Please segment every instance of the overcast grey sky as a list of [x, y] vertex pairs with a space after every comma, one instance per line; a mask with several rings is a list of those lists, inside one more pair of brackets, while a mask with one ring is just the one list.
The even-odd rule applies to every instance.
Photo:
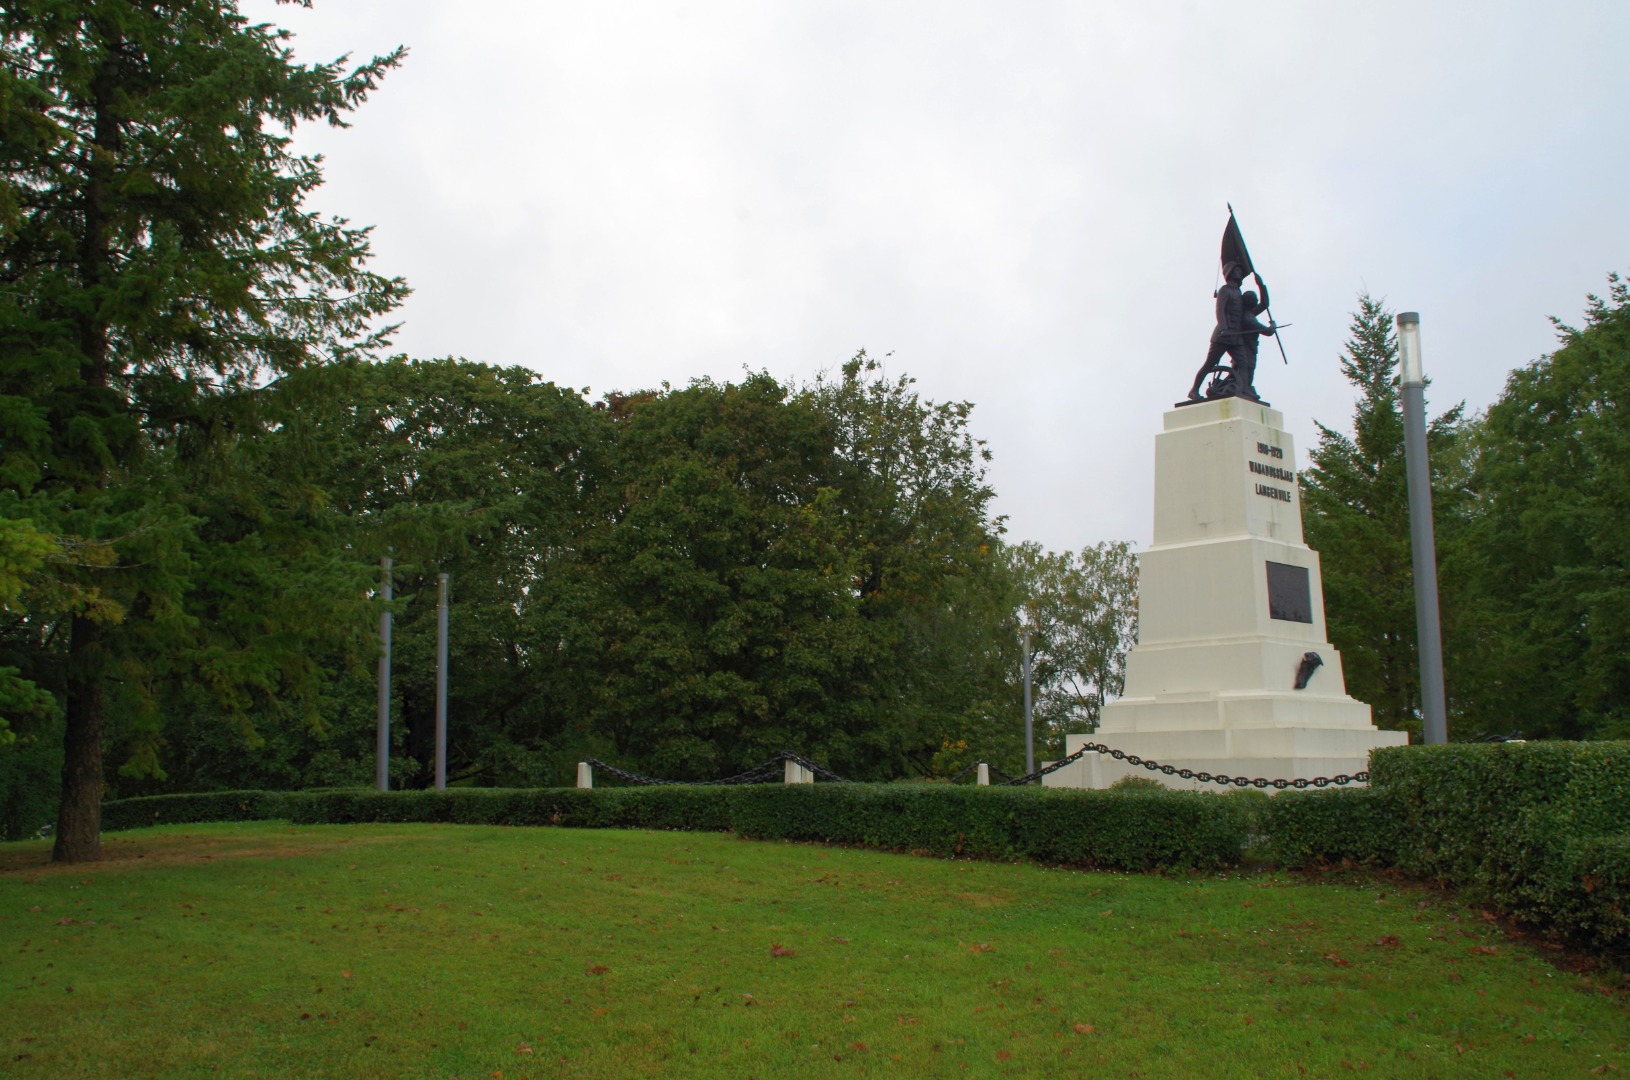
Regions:
[[1548, 314], [1574, 322], [1609, 270], [1630, 270], [1630, 140], [1625, 113], [1630, 2], [1183, 2], [681, 3], [321, 0], [310, 10], [246, 0], [245, 13], [293, 28], [301, 60], [372, 55], [404, 43], [412, 53], [343, 132], [302, 128], [298, 145], [327, 155], [327, 183], [314, 205], [374, 227], [375, 267], [413, 285], [396, 344], [405, 353], [530, 366], [556, 382], [601, 393], [761, 370], [798, 384], [865, 348], [936, 400], [971, 400], [1010, 537], [1060, 550], [1108, 539], [1150, 539], [1153, 437], [1203, 357], [1211, 322], [1218, 244], [1231, 200], [1282, 321], [1289, 368], [1265, 341], [1257, 387], [1285, 416], [1304, 461], [1318, 421], [1345, 428], [1353, 397], [1336, 366], [1357, 292], [1366, 288], [1396, 309], [1419, 309], [1433, 406], [1490, 404], [1509, 371], [1554, 348]]

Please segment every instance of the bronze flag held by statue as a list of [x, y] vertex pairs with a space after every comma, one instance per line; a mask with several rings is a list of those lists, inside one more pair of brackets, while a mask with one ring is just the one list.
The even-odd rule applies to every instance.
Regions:
[[[1188, 397], [1189, 402], [1234, 396], [1260, 401], [1253, 386], [1259, 341], [1262, 336], [1274, 336], [1277, 342], [1279, 325], [1272, 320], [1267, 285], [1254, 267], [1230, 203], [1228, 220], [1222, 239], [1220, 258], [1225, 284], [1216, 291], [1216, 321], [1205, 362], [1196, 375]], [[1261, 294], [1241, 289], [1241, 284], [1247, 276], [1254, 276]], [[1265, 326], [1254, 316], [1268, 312], [1269, 322]], [[1215, 376], [1202, 395], [1202, 387], [1208, 375]], [[1283, 361], [1289, 364], [1281, 341], [1279, 345]], [[1230, 361], [1226, 367], [1222, 362], [1225, 354]]]
[[[1246, 274], [1255, 276], [1256, 272], [1237, 222], [1231, 203], [1227, 203], [1229, 218], [1223, 235], [1221, 249], [1221, 259], [1224, 266], [1232, 259], [1236, 259], [1244, 266]], [[1277, 330], [1281, 326], [1275, 322], [1268, 308], [1266, 287], [1262, 286], [1263, 290], [1262, 302], [1264, 311], [1268, 314], [1269, 324]], [[1275, 338], [1282, 355], [1282, 361], [1288, 366], [1288, 361], [1281, 341], [1275, 333]], [[1258, 284], [1263, 285], [1258, 274]]]

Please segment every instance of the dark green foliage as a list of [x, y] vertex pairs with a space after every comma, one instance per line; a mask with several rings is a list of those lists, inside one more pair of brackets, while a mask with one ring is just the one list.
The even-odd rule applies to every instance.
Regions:
[[735, 831], [750, 838], [839, 843], [948, 857], [1016, 858], [1116, 870], [1215, 868], [1238, 863], [1255, 813], [1246, 800], [1232, 795], [1173, 791], [1093, 792], [1029, 788], [982, 788], [941, 785], [767, 784], [736, 787], [691, 785], [591, 790], [564, 788], [378, 792], [358, 789], [299, 793], [233, 792], [148, 797], [110, 802], [103, 807], [108, 828], [201, 821], [288, 818], [299, 824], [438, 822], [473, 824]]
[[1407, 873], [1463, 887], [1485, 902], [1524, 921], [1608, 947], [1630, 943], [1630, 924], [1623, 913], [1625, 893], [1612, 887], [1627, 874], [1625, 837], [1630, 837], [1630, 743], [1532, 742], [1382, 749], [1371, 756], [1372, 783], [1389, 794], [1398, 814], [1399, 842], [1397, 865]]
[[26, 734], [0, 749], [0, 840], [15, 840], [37, 835], [40, 829], [56, 821], [61, 782], [62, 748], [61, 724], [59, 720], [54, 724]]
[[[255, 442], [263, 472], [300, 481], [325, 521], [339, 520], [317, 546], [318, 529], [289, 527], [290, 511], [267, 507], [252, 535], [221, 550], [271, 546], [292, 564], [274, 582], [244, 581], [241, 573], [222, 574], [194, 592], [215, 636], [241, 627], [244, 646], [283, 660], [283, 671], [309, 675], [310, 692], [288, 700], [258, 695], [241, 715], [226, 711], [193, 688], [165, 702], [172, 714], [161, 759], [169, 780], [140, 783], [121, 778], [119, 794], [191, 787], [322, 787], [367, 782], [372, 776], [376, 608], [365, 597], [378, 578], [377, 557], [390, 550], [395, 560], [393, 787], [428, 784], [433, 760], [436, 573], [451, 575], [450, 773], [455, 781], [510, 785], [549, 783], [571, 766], [549, 757], [551, 742], [568, 741], [587, 716], [589, 679], [572, 663], [594, 652], [560, 647], [577, 641], [562, 565], [571, 561], [587, 488], [610, 425], [578, 395], [527, 372], [449, 360], [410, 362], [400, 359], [376, 364], [335, 364], [293, 373], [264, 394], [264, 411], [282, 422]], [[366, 619], [364, 635], [327, 633], [313, 592], [324, 584], [352, 615]], [[227, 592], [279, 598], [271, 606], [214, 601]], [[352, 577], [345, 583], [312, 572], [326, 563], [343, 563]], [[293, 641], [302, 645], [298, 659], [283, 655]]]
[[287, 793], [249, 790], [154, 796], [110, 801], [102, 805], [102, 830], [112, 831], [160, 825], [226, 821], [270, 820], [294, 817], [297, 805], [313, 797], [306, 793]]
[[1485, 713], [1492, 731], [1521, 730], [1532, 737], [1619, 738], [1630, 736], [1630, 528], [1630, 430], [1623, 413], [1630, 396], [1630, 285], [1610, 274], [1608, 298], [1590, 297], [1583, 328], [1558, 325], [1563, 343], [1557, 352], [1513, 372], [1479, 432], [1477, 481], [1483, 500], [1477, 541], [1486, 598], [1497, 631], [1487, 643]]
[[301, 824], [333, 824], [411, 822], [612, 828], [635, 828], [724, 831], [730, 827], [729, 810], [732, 788], [700, 786], [677, 786], [626, 789], [584, 790], [569, 788], [498, 789], [463, 788], [383, 793], [361, 790], [310, 793], [293, 806], [292, 821]]
[[1387, 748], [1371, 755], [1371, 788], [1282, 793], [1269, 799], [1255, 792], [1187, 792], [1137, 786], [1107, 791], [924, 784], [703, 785], [599, 789], [461, 789], [380, 793], [361, 789], [303, 793], [227, 792], [132, 799], [105, 804], [107, 828], [163, 823], [289, 817], [297, 823], [417, 822], [735, 831], [750, 838], [845, 844], [946, 857], [1031, 860], [1092, 868], [1139, 871], [1233, 866], [1257, 841], [1272, 864], [1305, 868], [1345, 861], [1383, 867], [1463, 888], [1475, 899], [1539, 928], [1603, 948], [1630, 946], [1630, 743], [1509, 743]]
[[[1378, 727], [1419, 731], [1419, 683], [1406, 470], [1396, 342], [1392, 314], [1381, 301], [1361, 294], [1340, 369], [1358, 392], [1350, 435], [1323, 424], [1300, 476], [1306, 542], [1321, 554], [1329, 640], [1341, 651], [1348, 693], [1371, 705]], [[1428, 441], [1432, 464], [1433, 510], [1441, 565], [1455, 549], [1458, 523], [1466, 508], [1462, 406], [1456, 406], [1429, 423]], [[1445, 651], [1452, 651], [1463, 613], [1454, 566], [1442, 566]], [[1451, 685], [1461, 668], [1451, 662], [1447, 667]]]
[[582, 654], [569, 657], [577, 675], [593, 671], [595, 726], [635, 768], [666, 777], [701, 780], [738, 772], [794, 744], [843, 771], [865, 768], [876, 754], [853, 745], [866, 737], [867, 665], [876, 648], [853, 587], [854, 566], [842, 545], [842, 509], [832, 489], [834, 463], [831, 424], [806, 401], [788, 400], [788, 392], [767, 375], [750, 375], [738, 386], [701, 381], [687, 388], [619, 403], [614, 458], [616, 482], [599, 490], [580, 541], [580, 580], [562, 602], [570, 605]]
[[1247, 843], [1254, 810], [1249, 801], [1230, 794], [1177, 791], [1117, 792], [1040, 789], [1038, 802], [1021, 806], [1015, 832], [1027, 855], [1038, 860], [1103, 869], [1210, 869], [1238, 864]]
[[1565, 839], [1548, 868], [1550, 880], [1559, 884], [1553, 910], [1540, 908], [1533, 915], [1548, 915], [1553, 925], [1564, 928], [1583, 939], [1624, 951], [1630, 946], [1630, 843], [1630, 831], [1617, 834]]
[[1020, 858], [1108, 869], [1209, 868], [1237, 864], [1246, 839], [1249, 814], [1239, 800], [1215, 795], [1174, 791], [1119, 793], [1026, 788], [987, 788], [928, 785], [816, 785], [769, 785], [740, 789], [733, 810], [733, 825], [742, 835], [760, 838], [834, 842], [949, 857]]
[[908, 376], [887, 377], [882, 364], [861, 352], [844, 365], [838, 380], [820, 379], [798, 396], [827, 420], [833, 443], [833, 485], [840, 526], [840, 549], [848, 560], [849, 588], [865, 627], [850, 707], [858, 716], [847, 745], [828, 759], [840, 772], [857, 779], [884, 780], [906, 775], [945, 775], [966, 765], [970, 749], [1013, 773], [1022, 765], [1022, 706], [1014, 678], [1019, 660], [1014, 612], [1020, 598], [1000, 549], [1001, 523], [991, 512], [995, 493], [985, 478], [991, 451], [970, 432], [971, 403], [923, 401]]
[[1274, 865], [1289, 867], [1307, 867], [1347, 861], [1376, 866], [1389, 866], [1395, 863], [1399, 841], [1398, 815], [1389, 791], [1373, 788], [1286, 791], [1271, 798], [1264, 808], [1262, 827], [1267, 840], [1267, 856]]
[[944, 857], [1015, 858], [1019, 853], [1012, 844], [1014, 798], [980, 798], [991, 791], [941, 785], [814, 785], [766, 785], [741, 788], [733, 810], [733, 826], [744, 836], [761, 839], [831, 842], [901, 851], [921, 851]]
[[[122, 0], [20, 0], [0, 6], [0, 340], [0, 515], [47, 535], [54, 552], [0, 622], [0, 668], [15, 668], [7, 698], [29, 683], [55, 697], [64, 721], [64, 770], [54, 857], [64, 862], [96, 858], [105, 738], [126, 740], [132, 771], [159, 776], [160, 688], [182, 678], [215, 693], [226, 716], [239, 715], [255, 691], [276, 695], [283, 670], [299, 668], [299, 644], [274, 631], [258, 637], [282, 655], [283, 666], [239, 641], [212, 640], [209, 611], [187, 610], [190, 589], [209, 590], [212, 572], [229, 571], [219, 599], [251, 601], [237, 587], [276, 577], [279, 544], [255, 541], [256, 507], [212, 497], [205, 515], [191, 499], [213, 456], [256, 432], [255, 386], [302, 365], [371, 354], [387, 334], [374, 323], [407, 295], [404, 283], [367, 271], [368, 232], [308, 210], [304, 200], [321, 182], [319, 159], [294, 154], [288, 132], [307, 121], [339, 125], [401, 58], [400, 50], [358, 66], [296, 64], [284, 33], [241, 16], [232, 0], [131, 4]], [[242, 516], [213, 537], [200, 520], [237, 512]]]
[[1127, 542], [1102, 543], [1073, 552], [1052, 553], [1029, 541], [1005, 548], [1009, 566], [1019, 590], [1032, 651], [1037, 756], [1062, 757], [1065, 734], [1096, 731], [1103, 705], [1123, 692], [1126, 654], [1137, 639], [1137, 557]]

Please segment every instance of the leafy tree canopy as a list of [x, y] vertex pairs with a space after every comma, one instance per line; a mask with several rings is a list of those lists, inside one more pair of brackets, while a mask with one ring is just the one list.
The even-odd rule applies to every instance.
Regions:
[[1488, 605], [1495, 614], [1489, 701], [1501, 723], [1535, 736], [1630, 738], [1630, 535], [1630, 430], [1622, 413], [1630, 399], [1630, 288], [1616, 275], [1610, 275], [1607, 297], [1590, 296], [1582, 328], [1557, 323], [1562, 345], [1557, 351], [1511, 373], [1500, 399], [1489, 409], [1478, 443], [1477, 480], [1484, 503], [1478, 546], [1484, 561]]

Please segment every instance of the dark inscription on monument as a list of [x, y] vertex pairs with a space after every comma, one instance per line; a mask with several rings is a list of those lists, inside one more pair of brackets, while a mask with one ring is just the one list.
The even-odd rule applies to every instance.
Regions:
[[1273, 619], [1311, 624], [1313, 622], [1309, 570], [1304, 567], [1267, 561], [1266, 567], [1270, 615]]
[[1295, 482], [1295, 472], [1276, 466], [1263, 464], [1256, 461], [1249, 461], [1248, 465], [1251, 472], [1286, 482]]
[[1293, 500], [1290, 490], [1259, 483], [1253, 487], [1257, 495], [1289, 503]]
[[[1294, 483], [1296, 478], [1294, 471], [1278, 466], [1251, 460], [1246, 463], [1252, 473], [1283, 482]], [[1253, 490], [1257, 495], [1288, 503], [1293, 501], [1292, 493], [1288, 490], [1265, 483], [1256, 483]], [[1259, 455], [1276, 459], [1284, 459], [1284, 449], [1258, 440], [1255, 447]]]

